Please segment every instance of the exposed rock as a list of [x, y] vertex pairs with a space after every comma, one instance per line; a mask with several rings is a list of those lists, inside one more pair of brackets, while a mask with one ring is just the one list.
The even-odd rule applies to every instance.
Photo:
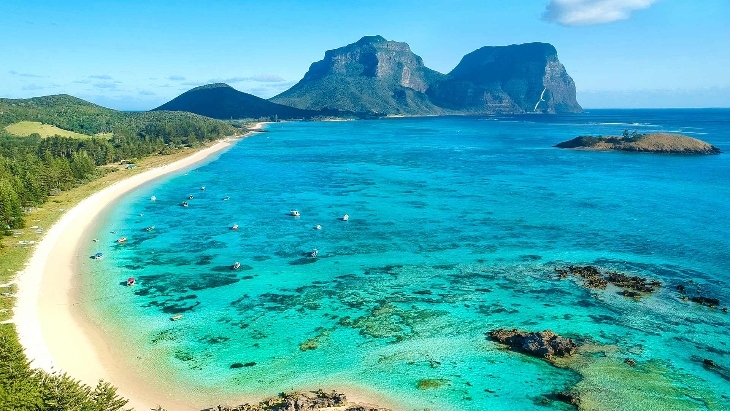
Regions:
[[574, 354], [578, 346], [572, 339], [563, 337], [556, 334], [549, 330], [538, 332], [526, 332], [515, 329], [510, 330], [504, 329], [497, 329], [489, 332], [487, 336], [491, 339], [508, 346], [513, 350], [522, 352], [537, 357], [544, 358], [549, 360], [555, 357], [563, 357], [570, 356]]
[[398, 114], [442, 114], [443, 110], [435, 106], [424, 93], [435, 80], [445, 76], [425, 67], [422, 59], [411, 51], [409, 45], [401, 42], [389, 41], [380, 36], [366, 36], [358, 41], [343, 47], [325, 52], [324, 59], [312, 64], [302, 80], [288, 90], [272, 98], [273, 102], [303, 109], [321, 110], [326, 108], [359, 113]]
[[334, 391], [328, 393], [321, 390], [314, 392], [302, 393], [298, 392], [286, 393], [282, 393], [278, 397], [267, 399], [255, 405], [247, 404], [232, 407], [219, 405], [202, 411], [313, 411], [335, 407], [347, 407], [345, 411], [389, 411], [384, 409], [348, 403], [345, 395]]
[[360, 113], [420, 115], [431, 114], [504, 114], [582, 112], [577, 102], [575, 84], [558, 60], [555, 48], [551, 44], [535, 43], [497, 47], [484, 47], [466, 55], [447, 76], [427, 68], [420, 57], [414, 54], [406, 43], [389, 41], [380, 36], [367, 36], [352, 44], [326, 52], [323, 60], [313, 63], [302, 80], [288, 90], [272, 98], [273, 102], [303, 109], [318, 110], [325, 108]]
[[555, 271], [561, 279], [565, 278], [571, 275], [584, 279], [583, 285], [587, 288], [596, 289], [605, 289], [609, 283], [623, 289], [622, 294], [627, 297], [638, 299], [642, 297], [643, 293], [651, 293], [659, 289], [662, 285], [659, 281], [637, 276], [631, 276], [621, 273], [610, 271], [604, 273], [594, 266], [571, 266], [564, 268], [555, 268]]
[[656, 133], [654, 134], [646, 134], [630, 137], [608, 136], [582, 136], [560, 143], [555, 146], [559, 148], [607, 151], [619, 151], [676, 154], [721, 154], [719, 148], [697, 139], [679, 134]]
[[648, 279], [636, 276], [628, 276], [624, 274], [615, 272], [608, 272], [608, 276], [607, 281], [619, 287], [630, 290], [646, 293], [650, 293], [660, 289], [661, 283], [655, 280], [648, 280]]
[[583, 112], [576, 100], [576, 91], [574, 82], [558, 59], [556, 50], [552, 45], [545, 43], [529, 43], [527, 44], [493, 47], [483, 47], [464, 56], [461, 61], [447, 76], [445, 80], [435, 83], [426, 92], [434, 103], [440, 107], [470, 114], [558, 113], [568, 113]]

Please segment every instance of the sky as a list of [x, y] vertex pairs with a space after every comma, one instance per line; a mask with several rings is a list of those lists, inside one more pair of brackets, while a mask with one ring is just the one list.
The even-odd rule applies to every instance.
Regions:
[[293, 1], [271, 0], [179, 1], [0, 0], [0, 97], [19, 98], [66, 93], [109, 107], [124, 110], [149, 110], [196, 86], [213, 82], [225, 82], [237, 89], [269, 99], [300, 81], [311, 63], [322, 59], [325, 51], [355, 42], [364, 35], [381, 35], [389, 40], [406, 41], [428, 67], [447, 74], [464, 55], [480, 47], [540, 41], [555, 45], [560, 60], [576, 83], [579, 104], [586, 108], [693, 107], [730, 107], [730, 0], [530, 0], [508, 1], [465, 0], [435, 1], [428, 0], [350, 1], [345, 0]]

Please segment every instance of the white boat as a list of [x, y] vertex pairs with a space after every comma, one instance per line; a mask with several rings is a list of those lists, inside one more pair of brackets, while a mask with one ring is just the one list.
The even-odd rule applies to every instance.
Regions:
[[307, 255], [311, 258], [316, 258], [318, 255], [318, 249], [315, 248]]
[[189, 195], [188, 198], [189, 199], [191, 200], [195, 198], [194, 197], [193, 195]]
[[97, 259], [98, 260], [103, 258], [103, 253], [99, 252], [94, 255], [94, 259]]
[[127, 242], [127, 238], [125, 237], [121, 237], [116, 241], [119, 243], [125, 243]]
[[289, 215], [291, 216], [298, 217], [300, 216], [300, 212], [297, 210], [290, 210], [290, 211]]
[[230, 198], [230, 196], [227, 196], [223, 198], [224, 201], [228, 201]]
[[239, 226], [238, 224], [234, 224], [231, 228], [233, 230], [238, 230]]
[[183, 318], [183, 316], [182, 314], [178, 314], [178, 315], [173, 316], [169, 319], [172, 321], [177, 321]]
[[156, 196], [151, 196], [150, 200], [152, 201], [156, 201]]
[[155, 226], [150, 226], [145, 229], [148, 232], [150, 232], [154, 230], [155, 228]]
[[349, 215], [347, 214], [345, 214], [342, 218], [343, 221], [348, 221], [349, 219]]
[[184, 207], [188, 207], [188, 203], [187, 202], [183, 202], [182, 205]]
[[235, 262], [233, 266], [232, 267], [233, 270], [237, 270], [241, 266], [240, 262]]
[[201, 191], [203, 191], [207, 188], [204, 186], [203, 186], [201, 187]]
[[320, 226], [319, 224], [315, 226], [316, 231], [317, 230], [321, 230], [322, 229], [321, 224]]

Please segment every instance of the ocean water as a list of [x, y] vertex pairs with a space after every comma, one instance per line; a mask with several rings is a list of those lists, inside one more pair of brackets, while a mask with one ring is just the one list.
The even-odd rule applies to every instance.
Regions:
[[[571, 386], [603, 409], [730, 409], [730, 314], [681, 300], [675, 286], [685, 283], [689, 293], [713, 296], [730, 306], [730, 157], [657, 155], [561, 150], [551, 146], [581, 134], [620, 134], [622, 130], [682, 132], [730, 151], [730, 110], [591, 110], [582, 115], [556, 116], [414, 118], [351, 122], [271, 124], [265, 132], [243, 140], [212, 161], [159, 180], [128, 194], [110, 210], [87, 253], [105, 252], [104, 260], [82, 259], [84, 307], [111, 339], [123, 340], [132, 368], [203, 398], [263, 397], [292, 389], [343, 388], [378, 393], [400, 409], [460, 410], [571, 409], [550, 396]], [[595, 345], [596, 352], [565, 368], [504, 350], [484, 337], [486, 332], [499, 327], [554, 331]], [[622, 297], [617, 289], [587, 290], [576, 279], [557, 279], [553, 269], [570, 264], [589, 264], [661, 280], [661, 290], [638, 301]], [[703, 358], [712, 359], [725, 370], [703, 367]], [[119, 284], [131, 275], [139, 281], [133, 288]], [[638, 361], [635, 369], [622, 362], [626, 357]], [[301, 211], [301, 218], [287, 215], [292, 208]], [[122, 235], [130, 240], [125, 244], [114, 243]], [[304, 256], [317, 247], [318, 258]], [[180, 205], [191, 194], [187, 209]]]

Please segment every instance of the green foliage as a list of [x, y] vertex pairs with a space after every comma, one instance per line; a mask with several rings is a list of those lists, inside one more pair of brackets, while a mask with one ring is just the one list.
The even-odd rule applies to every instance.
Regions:
[[[4, 235], [24, 226], [23, 209], [42, 205], [52, 196], [93, 179], [104, 173], [97, 167], [126, 159], [140, 158], [151, 155], [171, 153], [178, 147], [191, 147], [237, 133], [233, 126], [224, 122], [188, 113], [170, 112], [126, 113], [104, 108], [67, 95], [59, 95], [20, 100], [0, 99], [0, 232]], [[0, 410], [37, 411], [117, 411], [123, 409], [128, 401], [118, 396], [114, 387], [102, 381], [92, 388], [64, 374], [51, 374], [32, 368], [25, 356], [12, 326], [0, 323]], [[58, 136], [43, 138], [36, 132], [24, 137], [13, 136], [5, 130], [5, 126], [23, 121], [39, 122], [90, 136], [100, 133], [112, 133], [111, 139], [92, 137], [82, 139]]]
[[22, 216], [22, 212], [20, 200], [14, 188], [10, 182], [4, 179], [0, 181], [0, 229], [9, 229], [22, 228], [24, 224]]
[[94, 389], [64, 374], [49, 374], [41, 370], [33, 369], [26, 359], [21, 346], [18, 341], [11, 325], [1, 325], [0, 330], [0, 410], [29, 411], [117, 411], [124, 410], [128, 401], [118, 396], [115, 388], [106, 382], [100, 381]]

